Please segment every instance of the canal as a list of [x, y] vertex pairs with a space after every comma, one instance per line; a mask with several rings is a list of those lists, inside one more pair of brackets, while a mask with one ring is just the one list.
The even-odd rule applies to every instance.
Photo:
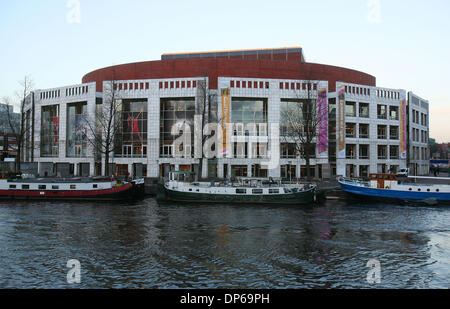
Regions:
[[[0, 288], [157, 288], [211, 288], [287, 289], [308, 288], [450, 288], [450, 207], [403, 206], [378, 204], [360, 204], [341, 201], [329, 201], [319, 206], [296, 207], [288, 206], [208, 205], [158, 204], [154, 199], [150, 198], [133, 204], [64, 203], [56, 202], [45, 203], [0, 201]], [[67, 274], [72, 268], [66, 264], [70, 260], [79, 260], [79, 284], [68, 284]], [[368, 261], [378, 261], [376, 282], [367, 279], [373, 270]]]

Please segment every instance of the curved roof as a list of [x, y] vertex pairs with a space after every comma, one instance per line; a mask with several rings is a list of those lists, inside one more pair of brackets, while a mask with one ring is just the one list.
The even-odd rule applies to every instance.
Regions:
[[211, 89], [217, 89], [218, 77], [225, 77], [271, 79], [316, 80], [328, 80], [330, 91], [335, 91], [335, 85], [337, 81], [372, 86], [376, 86], [376, 78], [371, 75], [351, 69], [327, 65], [304, 62], [302, 48], [293, 48], [219, 52], [176, 54], [166, 54], [162, 56], [163, 60], [132, 63], [113, 66], [96, 70], [87, 74], [83, 78], [82, 83], [97, 82], [97, 91], [102, 92], [102, 82], [106, 80], [128, 80], [151, 79], [182, 78], [209, 77]]

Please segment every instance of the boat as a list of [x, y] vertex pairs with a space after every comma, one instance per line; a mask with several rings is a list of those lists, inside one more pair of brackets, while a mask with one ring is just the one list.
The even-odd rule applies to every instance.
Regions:
[[383, 199], [409, 201], [424, 202], [430, 204], [433, 200], [437, 202], [450, 202], [450, 185], [446, 184], [428, 183], [421, 183], [413, 182], [421, 179], [435, 182], [438, 180], [450, 180], [447, 178], [420, 177], [411, 176], [400, 179], [397, 175], [387, 174], [370, 174], [368, 180], [346, 178], [340, 177], [338, 181], [343, 191], [359, 197], [372, 198], [378, 200]]
[[267, 179], [263, 178], [237, 178], [233, 181], [209, 182], [194, 182], [195, 173], [191, 172], [177, 171], [171, 171], [167, 180], [158, 184], [158, 190], [157, 199], [160, 201], [181, 202], [218, 203], [271, 204], [282, 204], [291, 205], [312, 204], [318, 200], [318, 196], [317, 187], [311, 184], [293, 185], [283, 185], [280, 181], [276, 181], [271, 178]]
[[128, 182], [113, 178], [106, 178], [102, 177], [92, 178], [31, 178], [18, 176], [14, 178], [0, 180], [0, 198], [5, 199], [46, 200], [67, 200], [71, 201], [76, 200], [109, 201], [137, 199], [143, 196], [145, 192], [144, 183], [143, 179], [133, 180]]

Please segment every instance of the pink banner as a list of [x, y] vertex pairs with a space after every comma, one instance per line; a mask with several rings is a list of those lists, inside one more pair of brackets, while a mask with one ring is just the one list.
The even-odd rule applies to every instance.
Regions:
[[319, 90], [318, 95], [318, 135], [319, 133], [318, 140], [318, 150], [319, 154], [328, 151], [328, 108], [327, 89], [323, 88]]

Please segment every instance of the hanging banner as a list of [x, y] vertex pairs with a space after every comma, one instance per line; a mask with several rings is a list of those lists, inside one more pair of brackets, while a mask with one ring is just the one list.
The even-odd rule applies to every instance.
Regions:
[[337, 158], [342, 159], [346, 159], [346, 147], [345, 142], [346, 144], [345, 135], [346, 131], [345, 120], [345, 86], [341, 84], [338, 88], [338, 92], [337, 113], [337, 121], [336, 125], [337, 137], [338, 138], [337, 143]]
[[225, 88], [221, 88], [221, 99], [222, 121], [222, 141], [221, 154], [218, 155], [221, 157], [225, 157], [228, 155], [230, 151], [227, 146], [228, 142], [228, 131], [229, 125], [231, 121], [230, 117], [231, 111], [230, 88], [229, 86]]
[[328, 147], [328, 91], [327, 86], [323, 83], [319, 83], [318, 94], [318, 107], [317, 105], [318, 113], [318, 135], [319, 133], [318, 140], [318, 149], [319, 157], [328, 157], [328, 151], [327, 153]]
[[407, 157], [407, 117], [406, 98], [406, 94], [402, 91], [400, 98], [400, 135], [401, 141], [400, 158], [402, 159], [406, 159]]

